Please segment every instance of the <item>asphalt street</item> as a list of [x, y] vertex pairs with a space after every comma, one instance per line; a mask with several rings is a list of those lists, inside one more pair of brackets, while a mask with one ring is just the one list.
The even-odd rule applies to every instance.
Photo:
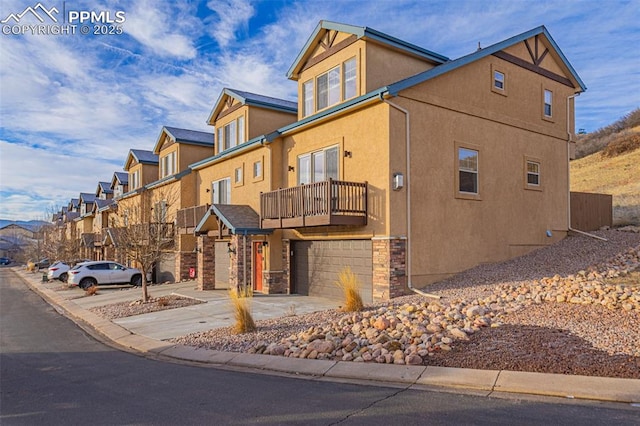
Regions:
[[0, 425], [134, 424], [139, 425], [230, 425], [243, 424], [304, 425], [487, 424], [601, 424], [612, 425], [639, 424], [639, 410], [624, 404], [601, 403], [530, 397], [492, 397], [314, 380], [230, 370], [156, 360], [121, 351], [104, 344], [60, 314], [26, 286], [18, 276], [3, 268], [0, 274]]

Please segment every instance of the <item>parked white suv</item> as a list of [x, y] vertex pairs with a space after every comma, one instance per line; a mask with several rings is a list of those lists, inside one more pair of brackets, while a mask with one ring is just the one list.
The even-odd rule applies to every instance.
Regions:
[[61, 281], [65, 282], [67, 279], [70, 266], [65, 263], [60, 261], [57, 261], [48, 268], [48, 272], [47, 276], [49, 280], [59, 279]]
[[141, 271], [135, 268], [128, 268], [118, 263], [111, 261], [93, 261], [79, 264], [68, 271], [68, 277], [67, 282], [71, 285], [76, 285], [83, 289], [96, 285], [130, 284], [136, 286], [142, 285], [142, 276]]

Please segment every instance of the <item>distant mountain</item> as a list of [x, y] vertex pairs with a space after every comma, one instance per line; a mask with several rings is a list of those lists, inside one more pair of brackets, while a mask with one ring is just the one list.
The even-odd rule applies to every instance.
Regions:
[[0, 229], [12, 224], [15, 224], [31, 230], [33, 231], [37, 230], [41, 226], [50, 224], [51, 223], [39, 220], [21, 221], [17, 221], [2, 219], [0, 219]]

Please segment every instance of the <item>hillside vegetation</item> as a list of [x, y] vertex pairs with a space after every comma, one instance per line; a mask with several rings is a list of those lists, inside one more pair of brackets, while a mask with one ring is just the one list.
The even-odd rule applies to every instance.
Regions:
[[613, 217], [614, 225], [640, 224], [640, 109], [637, 109], [614, 123], [590, 134], [582, 136], [578, 139], [576, 149], [576, 159], [571, 162], [571, 191], [606, 193], [613, 195]]

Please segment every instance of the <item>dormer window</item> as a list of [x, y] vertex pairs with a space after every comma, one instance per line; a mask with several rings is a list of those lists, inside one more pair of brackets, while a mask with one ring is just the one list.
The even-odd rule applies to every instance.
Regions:
[[167, 177], [176, 173], [176, 152], [174, 151], [164, 156], [161, 160], [161, 178]]
[[130, 173], [129, 180], [130, 184], [130, 188], [132, 191], [136, 189], [141, 186], [140, 175], [140, 170], [136, 170], [135, 172]]
[[352, 58], [315, 77], [302, 83], [301, 91], [302, 103], [302, 116], [305, 117], [322, 110], [354, 97], [357, 95], [357, 65], [356, 58]]
[[234, 147], [245, 142], [245, 133], [244, 116], [240, 116], [235, 120], [218, 129], [218, 153]]
[[317, 77], [317, 109], [321, 110], [337, 103], [340, 101], [340, 68], [337, 67]]
[[314, 107], [313, 84], [313, 80], [310, 80], [303, 83], [303, 116], [311, 115], [314, 111]]
[[357, 85], [356, 70], [356, 59], [352, 58], [344, 63], [343, 66], [344, 83], [343, 98], [345, 100], [356, 96]]

